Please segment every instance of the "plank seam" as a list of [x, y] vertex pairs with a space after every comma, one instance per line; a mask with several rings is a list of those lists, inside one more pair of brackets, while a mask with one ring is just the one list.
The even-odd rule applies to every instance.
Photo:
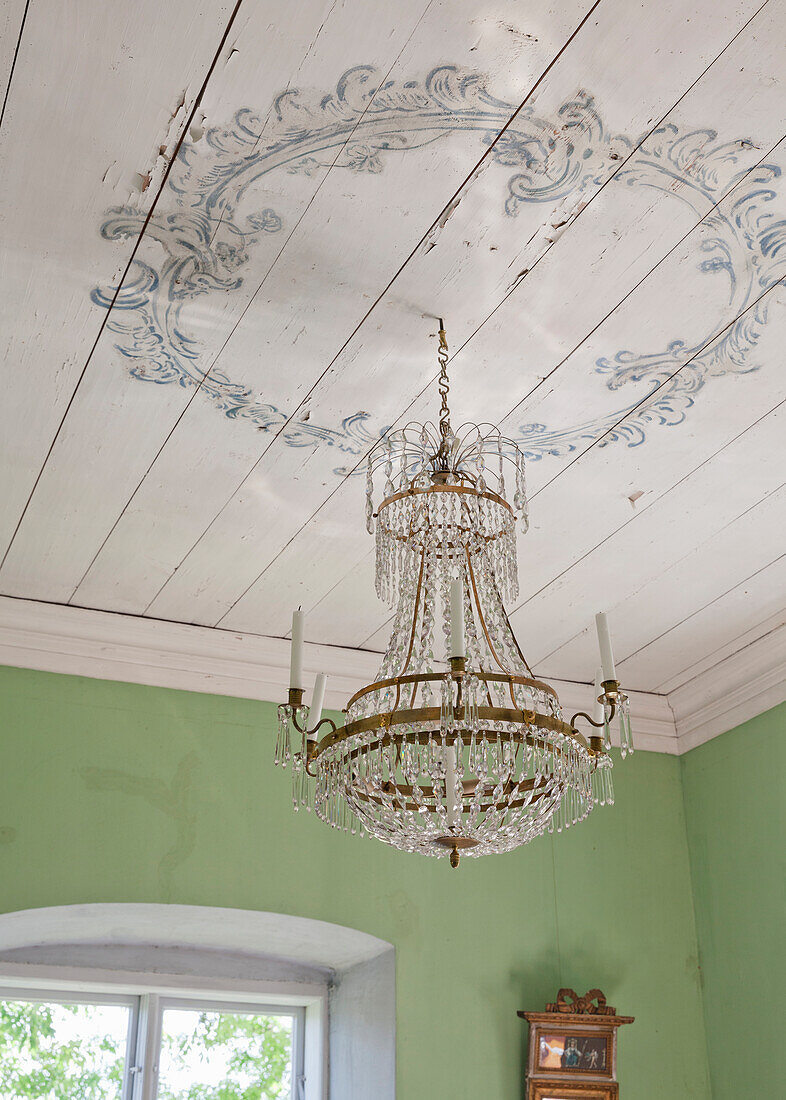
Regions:
[[134, 244], [120, 279], [102, 319], [96, 336], [75, 385], [19, 518], [0, 562], [1, 570], [11, 549], [69, 413], [118, 298], [159, 200], [163, 192], [184, 140], [200, 106], [210, 78], [219, 60], [243, 0], [237, 0], [223, 34], [220, 43], [176, 143], [160, 184]]
[[[751, 167], [746, 173], [723, 194], [707, 213], [702, 216], [673, 246], [668, 252], [649, 269], [642, 277], [596, 325], [588, 332], [583, 337], [553, 369], [550, 373], [506, 414], [505, 420], [536, 391], [539, 386], [549, 378], [569, 360], [591, 337], [660, 266], [670, 255], [686, 241], [688, 237], [703, 225], [706, 221], [716, 210], [721, 203], [726, 201], [738, 187], [748, 180], [750, 174], [758, 169], [786, 139], [786, 135], [783, 135], [756, 164]], [[634, 520], [645, 513], [651, 506], [661, 500], [720, 453], [727, 447], [733, 444], [743, 435], [758, 424], [782, 405], [783, 401], [766, 412], [756, 421], [748, 426], [697, 466], [692, 469], [673, 485], [639, 512], [613, 531], [607, 538], [612, 537]], [[604, 543], [598, 543], [578, 559], [521, 603], [514, 608], [511, 614], [517, 612], [549, 586], [566, 574], [588, 556], [600, 547]], [[453, 357], [453, 359], [462, 351], [503, 303], [514, 292], [518, 285], [517, 283], [489, 316], [461, 346]], [[360, 645], [364, 645], [386, 624], [384, 623], [370, 634]], [[314, 606], [318, 605], [330, 592], [324, 594]], [[428, 387], [425, 387], [414, 401], [418, 400]], [[333, 590], [344, 578], [343, 576], [329, 591]], [[613, 431], [623, 421], [620, 421], [609, 430]], [[581, 457], [586, 453], [585, 449], [577, 458]], [[544, 488], [551, 484], [556, 479], [552, 479]], [[541, 258], [540, 256], [533, 267], [537, 265]], [[390, 617], [384, 622], [391, 622]], [[411, 408], [412, 402], [407, 408]], [[718, 337], [714, 335], [713, 340]], [[626, 415], [630, 414], [630, 409]]]
[[[317, 386], [330, 371], [333, 365], [393, 285], [398, 277], [449, 211], [457, 198], [492, 152], [498, 142], [515, 120], [539, 86], [600, 4], [602, 0], [596, 0], [591, 7], [539, 76], [521, 103], [447, 202], [357, 324], [291, 414], [272, 437], [226, 501], [201, 534], [190, 547], [170, 576], [159, 588], [147, 605], [143, 613], [145, 615], [183, 563], [205, 536], [254, 471], [259, 463], [297, 415], [307, 404]], [[234, 604], [224, 612], [215, 625], [231, 610]], [[168, 441], [167, 436], [162, 445], [161, 451]], [[323, 504], [330, 499], [332, 492]], [[273, 564], [274, 558], [266, 568]], [[237, 599], [244, 596], [244, 591]]]
[[[781, 613], [779, 622], [774, 626], [734, 649], [717, 660], [713, 664], [690, 676], [667, 692], [658, 691], [658, 694], [676, 695], [681, 692], [688, 692], [696, 690], [697, 686], [708, 676], [714, 676], [717, 670], [726, 662], [752, 651], [755, 647], [765, 644], [769, 645], [780, 637], [786, 626], [786, 621]], [[750, 632], [746, 631], [736, 637], [731, 644], [733, 644]]]
[[[423, 20], [435, 1], [429, 0], [404, 43], [387, 70], [343, 144], [339, 146], [333, 160], [308, 201], [242, 312], [221, 345], [204, 375], [193, 388], [190, 397], [160, 444], [135, 488], [97, 549], [91, 560], [71, 592], [68, 602], [71, 602], [88, 575], [105, 546], [145, 482], [148, 476], [206, 381], [270, 275], [280, 259], [298, 228], [312, 206], [346, 146], [352, 139], [375, 100], [378, 92], [384, 85]], [[324, 25], [324, 21], [307, 51], [306, 58]], [[223, 219], [223, 214], [214, 232], [214, 237]], [[261, 140], [261, 135], [254, 146]], [[157, 598], [157, 593], [151, 603]]]
[[[687, 480], [754, 429], [786, 404], [786, 397], [766, 412], [685, 474], [671, 486], [631, 516], [601, 541], [585, 552], [551, 580], [529, 596], [514, 608], [512, 614], [521, 610], [553, 584], [568, 574], [583, 561], [636, 520], [648, 512], [651, 507], [661, 502]], [[761, 503], [766, 497], [755, 503]]]
[[736, 652], [747, 648], [786, 625], [786, 608], [756, 623], [751, 627], [735, 634], [733, 638], [698, 659], [693, 661], [685, 668], [667, 677], [653, 689], [660, 694], [668, 695], [682, 688]]
[[[621, 160], [617, 167], [608, 178], [589, 199], [586, 204], [573, 220], [567, 228], [569, 230], [578, 220], [578, 219], [591, 204], [593, 200], [597, 197], [625, 166], [638, 151], [644, 143], [651, 135], [672, 113], [697, 84], [703, 79], [706, 74], [716, 63], [734, 42], [760, 13], [770, 0], [764, 0], [764, 2], [737, 32], [732, 37], [729, 41], [710, 63], [706, 67], [692, 82], [688, 87], [675, 102], [640, 140], [636, 146], [632, 149], [628, 156]], [[301, 533], [341, 487], [346, 480], [354, 473], [366, 458], [368, 452], [364, 452], [363, 456], [358, 461], [347, 476], [334, 489], [303, 525], [294, 534], [284, 545], [259, 574], [224, 612], [216, 621], [215, 625], [220, 624], [224, 619], [254, 586], [264, 574], [286, 550], [291, 544]], [[591, 337], [594, 332], [627, 298], [659, 265], [670, 253], [667, 253], [642, 279], [632, 290], [628, 292], [602, 320], [591, 330], [561, 362], [557, 364], [549, 374], [543, 379], [519, 402], [507, 413], [505, 419], [517, 408], [525, 401], [548, 379], [552, 377], [555, 372], [561, 368], [570, 356], [574, 354], [582, 345], [585, 341]], [[274, 445], [280, 433], [279, 431], [262, 452], [251, 468], [241, 481], [225, 505], [221, 508], [202, 534], [196, 541], [182, 559], [178, 566], [178, 569], [207, 533], [224, 510], [240, 489], [270, 448]], [[422, 242], [416, 247], [393, 278], [388, 286], [382, 292], [377, 300], [373, 303], [368, 312], [358, 325], [334, 358], [328, 366], [327, 371], [335, 360], [341, 353], [355, 334], [360, 328], [372, 311], [388, 291], [393, 282], [400, 274], [411, 260]], [[526, 276], [523, 279], [517, 280], [501, 301], [468, 339], [464, 342], [453, 356], [451, 361], [455, 360], [456, 356], [463, 350], [486, 323], [510, 296], [525, 282]], [[405, 417], [410, 408], [420, 399], [430, 386], [433, 386], [436, 376], [408, 403], [408, 404], [397, 419], [396, 423]], [[159, 589], [145, 609], [146, 613], [172, 578], [177, 570], [175, 570]], [[295, 411], [296, 412], [306, 404], [314, 389], [318, 385], [323, 375], [314, 383], [314, 385]], [[556, 243], [556, 239], [537, 259], [530, 269], [529, 274], [552, 248]], [[678, 247], [686, 237], [705, 221], [702, 217], [674, 247]], [[447, 210], [465, 185], [472, 178], [473, 172], [470, 176], [454, 195], [443, 211]], [[575, 461], [589, 450], [589, 446], [571, 461]], [[425, 240], [433, 230], [434, 226], [432, 226], [422, 240]], [[506, 126], [500, 133], [499, 137], [516, 116], [514, 115]], [[623, 421], [620, 421], [608, 431], [614, 430]], [[693, 360], [688, 360], [681, 366], [686, 366]], [[755, 170], [761, 162], [758, 162], [751, 170]], [[730, 323], [734, 324], [739, 318], [736, 318]], [[626, 418], [629, 414], [635, 410], [628, 410]], [[713, 339], [716, 339], [720, 333], [716, 333]], [[518, 108], [516, 114], [520, 111], [523, 104]], [[484, 157], [477, 163], [479, 167]], [[731, 187], [728, 193], [733, 191], [735, 187]], [[566, 469], [573, 463], [571, 462], [564, 468]], [[783, 141], [783, 136], [776, 145]], [[608, 432], [598, 438], [602, 439]], [[716, 208], [717, 202], [712, 210]], [[283, 425], [281, 430], [287, 426]], [[721, 334], [725, 329], [721, 329]], [[702, 351], [707, 349], [701, 348]], [[667, 381], [671, 381], [670, 377]], [[574, 37], [577, 32], [574, 32]], [[551, 64], [555, 63], [556, 59]]]
[[781, 561], [786, 557], [786, 553], [779, 555], [727, 589], [682, 619], [629, 654], [620, 661], [620, 665], [636, 656], [654, 643], [668, 636], [671, 632], [689, 621], [755, 578]]
[[18, 56], [21, 44], [30, 4], [30, 0], [26, 0], [25, 8], [23, 12], [18, 35], [9, 72], [9, 76], [0, 113], [0, 128], [2, 127], [16, 66]]
[[[624, 415], [571, 460], [559, 473], [537, 491], [530, 500], [533, 500], [597, 445], [601, 444], [603, 439], [615, 430], [645, 402], [649, 400], [688, 366], [728, 329], [734, 325], [751, 310], [756, 308], [769, 293], [784, 283], [784, 278], [777, 280], [768, 287], [752, 302], [735, 317], [716, 332], [655, 389], [626, 411]], [[344, 483], [345, 477], [320, 506], [287, 542], [279, 552], [246, 588], [216, 622], [214, 626], [220, 624], [236, 605], [256, 583], [321, 510]]]
[[[786, 481], [766, 494], [725, 524], [706, 539], [674, 561], [656, 577], [650, 577], [637, 588], [625, 596], [626, 601], [633, 598], [655, 580], [659, 580], [677, 566], [694, 555], [705, 546], [757, 508], [781, 492], [786, 486]], [[745, 584], [763, 571], [769, 568], [786, 555], [780, 555], [731, 587], [677, 622], [661, 633], [643, 644], [637, 649], [618, 660], [619, 665], [643, 652], [647, 647], [667, 636], [672, 631], [702, 612], [719, 600], [726, 596], [741, 584]], [[545, 662], [581, 635], [585, 631], [578, 631], [573, 635], [561, 643], [542, 658], [540, 662]]]

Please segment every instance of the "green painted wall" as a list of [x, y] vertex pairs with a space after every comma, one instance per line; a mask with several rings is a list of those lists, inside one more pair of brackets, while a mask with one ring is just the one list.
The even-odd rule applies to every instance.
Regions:
[[786, 970], [786, 705], [782, 705], [684, 755], [681, 759], [688, 836], [704, 988], [704, 1004], [713, 1100], [738, 1100], [742, 1097], [779, 1097], [785, 1095], [782, 1051]]
[[709, 1093], [679, 760], [641, 752], [616, 770], [618, 802], [564, 835], [539, 840], [508, 855], [465, 861], [456, 873], [443, 862], [401, 854], [378, 843], [337, 834], [306, 813], [292, 814], [288, 774], [272, 768], [274, 708], [269, 704], [2, 668], [0, 672], [0, 911], [85, 902], [162, 901], [268, 910], [313, 917], [358, 928], [394, 943], [397, 950], [399, 1096], [404, 1100], [520, 1100], [526, 1027], [515, 1015], [519, 1008], [540, 1009], [561, 985], [602, 988], [619, 1011], [638, 1019], [621, 1033], [621, 1091], [625, 1100], [703, 1100]]

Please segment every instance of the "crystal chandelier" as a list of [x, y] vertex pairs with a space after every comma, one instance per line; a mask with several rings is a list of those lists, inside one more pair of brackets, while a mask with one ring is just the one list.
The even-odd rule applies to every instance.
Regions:
[[[395, 608], [393, 632], [376, 680], [355, 693], [346, 706], [343, 726], [321, 717], [326, 677], [318, 676], [310, 708], [305, 706], [302, 673], [303, 617], [299, 610], [293, 617], [291, 678], [288, 703], [280, 705], [276, 765], [292, 764], [294, 805], [312, 808], [330, 826], [368, 834], [404, 850], [429, 855], [447, 854], [455, 868], [462, 853], [472, 856], [508, 851], [554, 828], [559, 832], [586, 817], [596, 803], [612, 804], [611, 726], [617, 726], [622, 757], [633, 751], [627, 699], [617, 682], [605, 615], [596, 616], [603, 666], [596, 676], [594, 714], [580, 712], [565, 722], [555, 689], [534, 677], [509, 623], [503, 602], [518, 597], [516, 524], [528, 528], [524, 457], [517, 445], [491, 425], [467, 424], [453, 431], [448, 407], [447, 342], [441, 320], [439, 352], [441, 408], [437, 424], [410, 424], [385, 436], [370, 454], [366, 478], [366, 522], [370, 534], [376, 529], [376, 591]], [[375, 481], [384, 480], [381, 500], [375, 508]], [[591, 727], [588, 738], [576, 727], [580, 718]]]

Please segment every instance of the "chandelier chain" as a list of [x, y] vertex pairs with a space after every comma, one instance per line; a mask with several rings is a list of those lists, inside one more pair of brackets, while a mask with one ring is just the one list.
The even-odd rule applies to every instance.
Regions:
[[450, 412], [448, 404], [449, 380], [447, 372], [448, 352], [448, 346], [443, 322], [440, 318], [438, 357], [440, 372], [438, 384], [441, 400], [441, 407], [439, 415], [440, 430], [444, 446], [445, 438], [451, 435]]

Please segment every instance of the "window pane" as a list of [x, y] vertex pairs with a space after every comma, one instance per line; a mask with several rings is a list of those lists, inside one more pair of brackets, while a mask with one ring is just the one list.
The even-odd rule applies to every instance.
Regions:
[[292, 1095], [293, 1021], [292, 1016], [189, 1009], [166, 1009], [163, 1014], [158, 1100], [282, 1100]]
[[116, 1100], [121, 1097], [130, 1009], [125, 1006], [0, 1000], [0, 1095], [5, 1100]]

